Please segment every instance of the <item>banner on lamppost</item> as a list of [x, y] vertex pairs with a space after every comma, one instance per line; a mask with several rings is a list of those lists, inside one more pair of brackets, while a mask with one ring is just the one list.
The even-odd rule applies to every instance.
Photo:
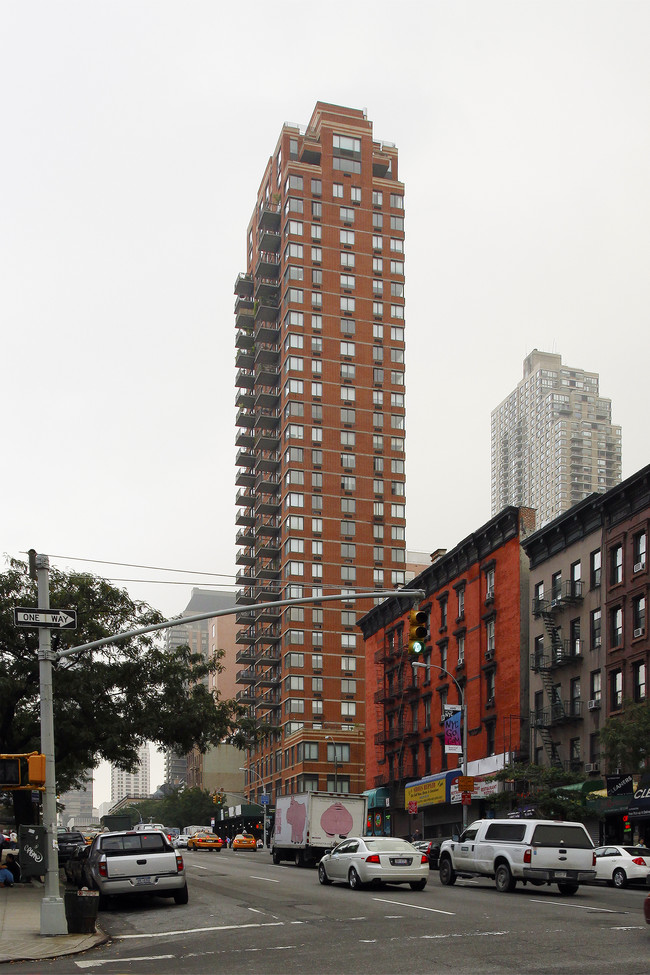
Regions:
[[445, 753], [462, 754], [461, 725], [461, 718], [462, 708], [458, 705], [445, 705], [443, 713], [444, 717], [445, 741]]

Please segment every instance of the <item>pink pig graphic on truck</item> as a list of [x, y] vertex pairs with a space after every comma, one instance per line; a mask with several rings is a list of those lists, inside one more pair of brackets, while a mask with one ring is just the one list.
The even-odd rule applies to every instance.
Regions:
[[292, 796], [289, 807], [286, 813], [286, 817], [287, 823], [291, 825], [291, 843], [297, 843], [303, 842], [307, 812], [305, 804], [301, 802], [297, 802]]
[[321, 826], [328, 836], [334, 836], [347, 837], [353, 826], [353, 818], [350, 812], [340, 802], [336, 802], [323, 812], [320, 821]]

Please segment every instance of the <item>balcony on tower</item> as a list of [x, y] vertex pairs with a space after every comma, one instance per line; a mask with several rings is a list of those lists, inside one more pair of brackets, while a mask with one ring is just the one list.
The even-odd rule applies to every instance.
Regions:
[[236, 417], [236, 425], [240, 427], [246, 427], [253, 428], [256, 423], [256, 415], [249, 401], [251, 397], [246, 393], [239, 391], [236, 396], [236, 403], [238, 410]]
[[245, 301], [237, 300], [235, 307], [235, 324], [237, 328], [251, 333], [254, 326], [254, 306]]
[[250, 567], [246, 570], [241, 570], [236, 573], [235, 580], [237, 585], [244, 586], [251, 586], [255, 584], [257, 578], [255, 572], [250, 569]]
[[259, 249], [262, 251], [276, 253], [280, 250], [281, 240], [281, 235], [279, 231], [268, 229], [261, 229], [259, 235]]
[[256, 450], [265, 450], [270, 452], [278, 450], [280, 446], [280, 433], [278, 429], [256, 429], [256, 435], [255, 444]]
[[238, 410], [245, 410], [251, 413], [254, 408], [255, 404], [255, 399], [254, 390], [244, 388], [238, 390], [235, 397], [235, 404]]
[[273, 689], [259, 695], [256, 701], [259, 708], [264, 709], [279, 709], [281, 706], [281, 699], [277, 689]]
[[244, 565], [251, 566], [255, 565], [256, 559], [256, 554], [252, 548], [245, 548], [237, 551], [235, 560], [237, 565]]
[[[251, 313], [250, 320], [246, 322], [246, 327], [237, 329], [235, 344], [238, 350], [245, 350], [252, 354], [255, 343], [255, 338], [253, 330], [254, 324], [252, 315]], [[241, 365], [238, 361], [237, 365]]]
[[247, 273], [239, 273], [236, 279], [234, 288], [234, 292], [238, 297], [243, 298], [247, 297], [252, 299], [253, 293], [253, 279], [251, 274]]
[[[278, 322], [274, 320], [263, 320], [260, 318], [256, 323], [256, 338], [258, 342], [273, 345], [278, 345], [280, 340], [280, 326]], [[274, 310], [277, 318], [278, 308]]]
[[251, 666], [236, 672], [236, 683], [243, 684], [245, 683], [252, 684], [256, 683], [257, 677], [254, 666]]
[[255, 695], [252, 686], [247, 687], [247, 688], [237, 691], [235, 697], [236, 701], [241, 704], [255, 704]]
[[277, 254], [262, 251], [259, 255], [255, 270], [255, 275], [256, 279], [262, 279], [277, 280], [279, 278], [280, 266], [280, 262]]
[[277, 558], [280, 554], [281, 549], [279, 532], [279, 528], [273, 535], [265, 536], [261, 535], [256, 538], [255, 545], [255, 552], [258, 557]]
[[239, 467], [244, 467], [252, 469], [256, 466], [256, 458], [250, 447], [246, 447], [239, 450], [236, 455], [236, 465]]
[[236, 535], [236, 544], [239, 546], [250, 546], [255, 545], [256, 541], [255, 531], [250, 527], [246, 527], [239, 530]]
[[[253, 645], [249, 645], [244, 647], [237, 651], [235, 659], [237, 664], [251, 664], [255, 662], [255, 653]], [[239, 633], [236, 637], [239, 643]]]
[[[260, 231], [265, 230], [269, 230], [278, 231], [281, 223], [281, 207], [280, 203], [275, 203], [271, 204], [267, 202], [261, 202], [258, 213], [258, 227]], [[267, 250], [268, 248], [261, 247], [262, 250]]]
[[254, 357], [253, 344], [252, 341], [250, 346], [237, 347], [235, 358], [236, 367], [241, 370], [247, 370], [253, 373], [254, 363]]
[[269, 304], [272, 308], [277, 308], [279, 304], [280, 286], [277, 278], [260, 278], [256, 280], [254, 299], [255, 298], [254, 310], [257, 310], [258, 304]]
[[257, 494], [255, 500], [254, 506], [256, 515], [264, 515], [268, 514], [275, 515], [279, 514], [281, 510], [281, 501], [279, 492], [273, 493]]
[[236, 505], [246, 508], [252, 508], [255, 503], [255, 497], [252, 491], [248, 487], [247, 489], [243, 489], [237, 492], [236, 497]]
[[307, 131], [304, 136], [300, 149], [300, 161], [312, 165], [320, 165], [321, 159], [321, 145], [317, 135], [315, 133]]

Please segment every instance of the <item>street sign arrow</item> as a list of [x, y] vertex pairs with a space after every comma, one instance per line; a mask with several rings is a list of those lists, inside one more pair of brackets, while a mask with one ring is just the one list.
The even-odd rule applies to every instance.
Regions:
[[68, 609], [64, 610], [29, 608], [18, 608], [14, 607], [14, 622], [15, 626], [38, 627], [47, 627], [57, 629], [77, 629], [77, 611]]

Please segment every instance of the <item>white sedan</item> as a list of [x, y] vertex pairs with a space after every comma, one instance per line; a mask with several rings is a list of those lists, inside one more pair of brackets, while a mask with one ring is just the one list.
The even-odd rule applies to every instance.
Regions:
[[179, 848], [187, 848], [189, 836], [188, 834], [181, 833], [172, 840], [174, 847]]
[[323, 856], [319, 862], [318, 873], [320, 883], [325, 885], [335, 881], [347, 882], [353, 890], [361, 889], [367, 884], [408, 883], [413, 890], [422, 890], [426, 886], [429, 875], [429, 865], [428, 856], [403, 839], [388, 837], [349, 837]]
[[618, 888], [624, 888], [629, 882], [650, 883], [650, 848], [642, 846], [619, 846], [609, 845], [595, 849], [596, 867], [596, 880], [608, 882]]

